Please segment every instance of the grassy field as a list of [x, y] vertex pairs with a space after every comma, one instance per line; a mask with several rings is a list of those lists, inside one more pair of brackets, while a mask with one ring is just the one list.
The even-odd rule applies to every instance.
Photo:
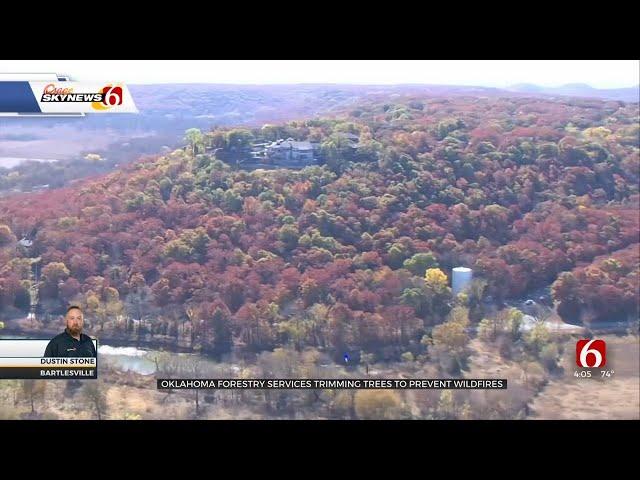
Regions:
[[[400, 400], [404, 418], [451, 418], [474, 419], [636, 419], [640, 418], [639, 346], [638, 337], [633, 335], [620, 336], [608, 335], [602, 337], [607, 343], [607, 370], [615, 371], [611, 377], [601, 378], [598, 369], [593, 370], [594, 378], [577, 378], [572, 374], [578, 369], [575, 365], [575, 340], [581, 336], [572, 335], [564, 337], [560, 369], [551, 374], [538, 364], [528, 365], [519, 360], [502, 358], [494, 345], [475, 339], [470, 342], [471, 355], [463, 376], [469, 378], [508, 378], [508, 390], [468, 390], [452, 391], [447, 398], [445, 391], [433, 390], [401, 391], [394, 393]], [[336, 418], [352, 418], [348, 406], [353, 391], [321, 391], [314, 400], [310, 392], [294, 392], [287, 397], [288, 410], [276, 412], [277, 393], [260, 391], [199, 391], [198, 410], [196, 414], [195, 391], [157, 391], [154, 375], [142, 375], [101, 367], [99, 382], [84, 382], [74, 389], [70, 382], [53, 380], [33, 382], [38, 387], [32, 394], [22, 381], [0, 381], [0, 419], [98, 419], [97, 402], [85, 388], [90, 384], [99, 386], [101, 419], [197, 419]], [[419, 364], [372, 365], [370, 378], [445, 378], [433, 363]], [[366, 373], [352, 372], [353, 376], [364, 378]]]
[[625, 337], [613, 336], [604, 336], [607, 346], [607, 363], [604, 370], [614, 370], [612, 377], [601, 378], [599, 369], [593, 369], [594, 378], [576, 378], [573, 374], [578, 368], [575, 363], [575, 347], [571, 348], [575, 341], [565, 349], [562, 365], [566, 375], [561, 378], [550, 381], [530, 403], [531, 419], [640, 419], [640, 351], [638, 337], [631, 335]]

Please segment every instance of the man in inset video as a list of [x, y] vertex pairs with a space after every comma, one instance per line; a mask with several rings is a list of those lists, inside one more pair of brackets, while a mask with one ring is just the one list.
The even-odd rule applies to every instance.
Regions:
[[73, 305], [67, 309], [65, 317], [66, 323], [66, 330], [52, 339], [48, 344], [43, 357], [96, 357], [96, 350], [92, 339], [87, 335], [82, 333], [83, 325], [83, 314], [80, 307]]

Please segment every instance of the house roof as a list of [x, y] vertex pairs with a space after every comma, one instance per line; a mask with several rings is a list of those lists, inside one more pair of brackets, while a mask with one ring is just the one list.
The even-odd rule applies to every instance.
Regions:
[[287, 141], [276, 142], [272, 143], [268, 148], [275, 149], [283, 149], [306, 150], [313, 150], [313, 146], [311, 142], [305, 141], [301, 141], [285, 140]]

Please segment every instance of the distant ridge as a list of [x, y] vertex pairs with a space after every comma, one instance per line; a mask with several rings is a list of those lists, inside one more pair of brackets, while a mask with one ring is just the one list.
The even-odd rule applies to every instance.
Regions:
[[512, 92], [540, 94], [545, 95], [561, 95], [578, 97], [595, 98], [606, 100], [615, 100], [629, 102], [640, 102], [640, 85], [633, 87], [610, 89], [598, 89], [584, 83], [573, 83], [564, 85], [557, 87], [546, 87], [525, 83], [523, 84], [517, 84], [509, 87], [505, 90]]

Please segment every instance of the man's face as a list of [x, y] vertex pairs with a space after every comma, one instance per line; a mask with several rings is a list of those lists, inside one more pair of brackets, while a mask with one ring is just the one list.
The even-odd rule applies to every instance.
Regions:
[[83, 317], [82, 312], [78, 309], [75, 308], [66, 313], [66, 324], [67, 328], [72, 335], [78, 335], [82, 332], [83, 322]]

